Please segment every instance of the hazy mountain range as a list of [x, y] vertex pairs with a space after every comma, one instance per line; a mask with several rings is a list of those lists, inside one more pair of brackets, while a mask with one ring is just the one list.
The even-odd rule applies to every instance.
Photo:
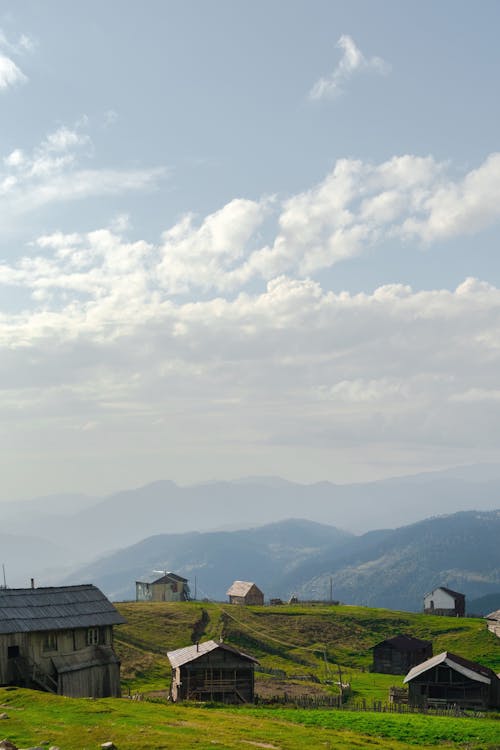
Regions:
[[226, 591], [233, 579], [254, 580], [268, 597], [287, 598], [294, 592], [302, 599], [328, 599], [332, 583], [335, 598], [348, 603], [412, 610], [421, 609], [423, 594], [440, 584], [464, 592], [469, 598], [500, 592], [500, 511], [482, 512], [471, 511], [431, 519], [398, 529], [369, 532], [357, 537], [332, 527], [301, 520], [289, 520], [253, 529], [228, 532], [195, 533], [154, 536], [86, 566], [64, 579], [67, 584], [83, 580], [93, 581], [115, 600], [135, 598], [134, 581], [157, 578], [162, 570], [172, 570], [190, 579], [192, 591], [199, 598], [224, 600]]
[[[465, 514], [452, 556], [446, 556], [450, 535], [459, 533], [448, 518], [449, 532], [441, 541], [431, 529], [441, 528], [444, 518], [417, 523], [426, 517], [473, 509], [487, 511], [500, 507], [500, 465], [466, 467], [362, 484], [338, 485], [326, 482], [309, 485], [296, 484], [277, 478], [261, 477], [181, 487], [170, 481], [159, 481], [143, 487], [116, 493], [102, 499], [75, 494], [59, 495], [13, 503], [0, 503], [0, 529], [10, 542], [2, 544], [0, 562], [6, 565], [8, 586], [28, 585], [31, 575], [42, 585], [68, 579], [94, 580], [115, 598], [131, 597], [134, 578], [149, 574], [154, 569], [170, 568], [197, 577], [200, 595], [221, 598], [228, 584], [228, 566], [235, 569], [233, 578], [263, 578], [267, 595], [285, 596], [294, 591], [317, 597], [323, 596], [334, 573], [336, 597], [348, 601], [417, 608], [421, 590], [442, 582], [462, 589], [469, 587], [474, 597], [496, 592], [500, 562], [492, 563], [496, 551], [486, 541], [498, 518], [484, 513]], [[470, 549], [477, 546], [484, 558], [470, 560]], [[292, 518], [307, 518], [311, 523], [293, 521], [279, 522]], [[491, 527], [481, 519], [490, 517]]]

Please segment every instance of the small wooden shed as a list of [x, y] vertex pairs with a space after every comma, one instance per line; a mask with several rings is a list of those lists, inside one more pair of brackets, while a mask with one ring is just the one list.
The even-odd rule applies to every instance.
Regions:
[[413, 705], [434, 706], [453, 705], [462, 708], [481, 710], [492, 708], [500, 708], [500, 679], [491, 669], [449, 652], [444, 652], [414, 667], [407, 675], [404, 680], [409, 689], [409, 703]]
[[465, 595], [459, 592], [454, 591], [446, 587], [441, 586], [433, 590], [424, 596], [424, 614], [430, 614], [448, 616], [454, 616], [465, 617]]
[[401, 634], [385, 640], [377, 644], [373, 648], [373, 661], [372, 672], [391, 674], [406, 674], [411, 668], [432, 657], [433, 653], [432, 642], [419, 639], [405, 634]]
[[240, 581], [238, 580], [233, 582], [233, 583], [226, 593], [229, 598], [229, 604], [250, 605], [264, 605], [264, 593], [252, 582]]
[[126, 621], [97, 587], [90, 585], [21, 589], [0, 589], [0, 685], [14, 685], [38, 689], [73, 697], [120, 697], [120, 662], [113, 649], [113, 626]]
[[172, 669], [172, 679], [170, 691], [170, 699], [175, 702], [186, 700], [215, 701], [234, 704], [254, 702], [254, 668], [258, 661], [253, 657], [227, 644], [211, 640], [173, 651], [167, 653]]
[[171, 572], [166, 572], [163, 576], [151, 582], [136, 581], [136, 601], [165, 601], [169, 602], [178, 601], [188, 601], [190, 598], [190, 591], [188, 583], [188, 579]]
[[500, 638], [500, 610], [496, 610], [486, 616], [487, 626], [489, 630]]

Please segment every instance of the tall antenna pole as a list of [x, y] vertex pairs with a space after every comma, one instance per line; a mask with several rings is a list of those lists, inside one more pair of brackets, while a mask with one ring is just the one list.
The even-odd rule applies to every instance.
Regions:
[[6, 581], [5, 564], [2, 564], [3, 574], [4, 586], [5, 590], [7, 587]]
[[334, 603], [333, 602], [333, 580], [331, 575], [330, 577], [330, 604]]
[[195, 575], [194, 582], [194, 600], [197, 601], [197, 578]]

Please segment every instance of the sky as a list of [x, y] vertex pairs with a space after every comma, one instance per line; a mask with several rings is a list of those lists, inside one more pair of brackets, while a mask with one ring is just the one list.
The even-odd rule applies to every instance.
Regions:
[[163, 0], [68, 3], [63, 0], [3, 0], [0, 5], [0, 500], [11, 500], [68, 491], [102, 494], [168, 477], [183, 484], [253, 475], [277, 475], [296, 481], [363, 481], [457, 465], [497, 461], [500, 445], [500, 45], [500, 6], [497, 1], [286, 0]]

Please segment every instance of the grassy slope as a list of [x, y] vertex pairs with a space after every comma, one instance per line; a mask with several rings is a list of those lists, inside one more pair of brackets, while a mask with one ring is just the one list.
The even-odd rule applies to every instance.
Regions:
[[[67, 750], [92, 750], [112, 739], [120, 750], [159, 750], [175, 746], [178, 750], [219, 748], [266, 747], [270, 750], [300, 750], [305, 747], [321, 747], [332, 750], [369, 748], [392, 750], [426, 749], [442, 746], [464, 750], [498, 750], [500, 746], [500, 721], [493, 718], [481, 720], [334, 711], [303, 711], [295, 709], [216, 708], [153, 703], [111, 699], [99, 700], [72, 699], [19, 689], [0, 689], [0, 712], [5, 711], [9, 718], [0, 722], [0, 733], [22, 747], [48, 742]], [[290, 607], [240, 608], [210, 604], [146, 604], [124, 603], [117, 605], [129, 623], [116, 629], [116, 644], [123, 661], [125, 684], [134, 690], [165, 689], [170, 671], [166, 651], [189, 644], [194, 637], [211, 638], [223, 634], [226, 640], [256, 653], [264, 667], [284, 669], [289, 674], [312, 673], [325, 678], [324, 648], [330, 666], [340, 663], [359, 697], [386, 699], [388, 686], [402, 679], [363, 671], [371, 661], [370, 647], [383, 638], [403, 631], [434, 640], [435, 653], [448, 648], [500, 670], [500, 651], [498, 640], [487, 631], [482, 620], [443, 618], [353, 607]], [[208, 621], [201, 627], [203, 609], [208, 613]]]
[[265, 747], [278, 750], [301, 750], [306, 747], [321, 747], [327, 750], [357, 750], [370, 747], [389, 750], [430, 749], [445, 744], [448, 749], [487, 750], [498, 748], [499, 722], [492, 720], [472, 720], [344, 712], [238, 709], [216, 709], [137, 702], [115, 699], [92, 700], [64, 698], [34, 691], [0, 689], [0, 709], [8, 714], [8, 719], [2, 721], [1, 733], [21, 748], [42, 743], [54, 744], [65, 750], [95, 750], [104, 742], [113, 741], [120, 750], [161, 750], [174, 747], [178, 750], [220, 748]]
[[323, 607], [319, 606], [241, 607], [195, 602], [185, 604], [139, 603], [119, 603], [117, 607], [127, 619], [129, 624], [116, 628], [116, 646], [121, 656], [126, 687], [136, 690], [166, 689], [170, 672], [166, 652], [190, 644], [196, 635], [201, 636], [200, 623], [203, 609], [209, 616], [201, 639], [223, 636], [225, 640], [255, 655], [264, 668], [283, 669], [288, 675], [312, 673], [321, 679], [338, 679], [338, 664], [342, 668], [343, 679], [351, 682], [355, 698], [386, 700], [388, 687], [393, 684], [402, 684], [402, 677], [375, 674], [367, 671], [372, 659], [370, 648], [383, 639], [402, 632], [433, 641], [435, 654], [448, 649], [500, 672], [500, 650], [497, 638], [486, 630], [484, 620], [449, 618], [351, 606]]

